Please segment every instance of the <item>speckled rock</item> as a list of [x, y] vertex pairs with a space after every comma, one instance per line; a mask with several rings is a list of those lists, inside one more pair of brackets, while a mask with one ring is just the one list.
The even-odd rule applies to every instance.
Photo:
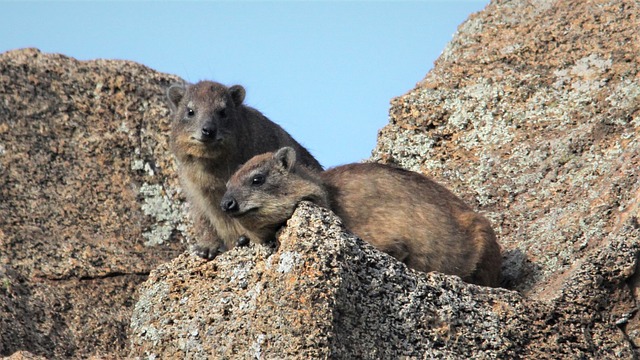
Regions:
[[[327, 254], [340, 244], [317, 239], [335, 238], [343, 231], [326, 211], [313, 218], [294, 219], [290, 228], [286, 230], [287, 242], [282, 244], [277, 253], [264, 246], [255, 245], [226, 252], [210, 262], [185, 254], [153, 271], [140, 290], [140, 299], [136, 305], [131, 324], [132, 357], [136, 355], [163, 358], [258, 358], [288, 357], [321, 358], [327, 353], [333, 310], [327, 300], [332, 297], [340, 280], [334, 260], [310, 253], [309, 246], [317, 246]], [[313, 236], [315, 242], [305, 241], [306, 236]]]
[[173, 160], [168, 151], [168, 110], [163, 99], [165, 87], [180, 78], [159, 73], [133, 62], [107, 60], [81, 61], [55, 54], [44, 54], [33, 48], [0, 53], [0, 305], [0, 355], [9, 355], [20, 349], [51, 358], [85, 358], [91, 354], [108, 353], [121, 354], [126, 347], [126, 332], [133, 304], [136, 285], [145, 280], [150, 270], [185, 250], [184, 237], [180, 230], [183, 218]]
[[[590, 298], [593, 283], [577, 284], [576, 271], [597, 274], [612, 270], [594, 267], [593, 252], [612, 257], [636, 256], [640, 194], [640, 60], [640, 3], [636, 1], [517, 1], [494, 1], [482, 12], [474, 15], [462, 25], [429, 74], [410, 92], [392, 101], [389, 124], [381, 130], [371, 160], [396, 164], [431, 175], [451, 188], [493, 221], [505, 254], [504, 273], [509, 288], [518, 290], [530, 298], [551, 301], [561, 298], [592, 304], [599, 300]], [[613, 301], [603, 301], [598, 317], [625, 306], [628, 314], [619, 319], [618, 326], [624, 329], [636, 346], [640, 345], [640, 327], [633, 302], [626, 301], [624, 306]], [[627, 279], [632, 289], [624, 286], [602, 289], [602, 296], [627, 300], [638, 293], [636, 276], [629, 279], [634, 271], [623, 271], [615, 282], [623, 284]]]
[[389, 125], [382, 129], [371, 160], [396, 164], [428, 174], [444, 184], [493, 221], [504, 250], [505, 290], [469, 285], [450, 275], [416, 273], [347, 233], [332, 213], [303, 203], [282, 233], [278, 250], [257, 246], [235, 249], [208, 263], [185, 253], [162, 265], [185, 247], [182, 201], [167, 147], [168, 111], [162, 101], [162, 87], [178, 79], [126, 61], [79, 61], [26, 49], [0, 55], [0, 301], [0, 355], [43, 356], [50, 358], [119, 357], [146, 358], [531, 358], [638, 358], [640, 331], [637, 301], [640, 296], [638, 262], [640, 230], [639, 134], [640, 114], [640, 3], [628, 0], [545, 1], [497, 0], [463, 24], [432, 70], [412, 91], [392, 101]]
[[23, 351], [18, 351], [10, 356], [2, 359], [11, 360], [46, 360], [46, 357], [35, 355], [29, 352]]
[[491, 289], [465, 284], [454, 277], [413, 272], [344, 232], [333, 215], [305, 205], [297, 211], [280, 238], [281, 246], [275, 253], [256, 247], [235, 250], [207, 264], [184, 256], [158, 269], [144, 285], [132, 320], [131, 357], [152, 358], [162, 355], [191, 358], [212, 354], [221, 358], [478, 358], [636, 358], [640, 337], [637, 309], [640, 275], [637, 270], [640, 232], [639, 132], [640, 118], [640, 4], [636, 1], [551, 1], [497, 0], [463, 24], [430, 73], [412, 91], [392, 101], [389, 124], [382, 130], [370, 160], [397, 164], [430, 175], [453, 190], [494, 222], [504, 251], [505, 289]]
[[[140, 299], [134, 310], [131, 326], [132, 358], [170, 358], [193, 359], [210, 358], [267, 359], [286, 358], [389, 359], [405, 357], [414, 358], [631, 358], [634, 350], [616, 324], [630, 314], [604, 314], [599, 310], [608, 302], [606, 288], [621, 288], [620, 273], [632, 273], [635, 268], [635, 258], [625, 242], [612, 244], [612, 249], [592, 250], [587, 258], [594, 268], [577, 269], [566, 287], [567, 296], [552, 302], [534, 300], [514, 291], [482, 287], [465, 283], [457, 277], [416, 272], [346, 232], [337, 217], [328, 211], [303, 202], [281, 233], [278, 251], [255, 245], [230, 251], [209, 262], [183, 255], [153, 271], [140, 290]], [[590, 287], [590, 292], [581, 291], [582, 303], [570, 291]], [[611, 256], [611, 250], [629, 255], [625, 257]], [[591, 269], [607, 269], [593, 274]], [[614, 299], [621, 304], [626, 299]]]
[[621, 224], [637, 216], [638, 168], [639, 161], [640, 71], [640, 4], [636, 1], [493, 1], [484, 11], [473, 16], [463, 24], [430, 73], [409, 93], [392, 101], [389, 124], [381, 132], [371, 160], [394, 163], [428, 174], [444, 182], [493, 220], [508, 256], [508, 273], [514, 288], [536, 294], [559, 274], [570, 268], [592, 248], [605, 245]]

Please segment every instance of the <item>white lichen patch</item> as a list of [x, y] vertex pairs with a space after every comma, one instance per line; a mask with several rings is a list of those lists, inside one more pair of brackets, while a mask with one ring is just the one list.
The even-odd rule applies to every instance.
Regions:
[[286, 251], [281, 254], [278, 265], [277, 271], [281, 273], [287, 273], [291, 271], [294, 267], [298, 266], [301, 262], [301, 256], [299, 253]]
[[139, 170], [143, 170], [145, 164], [143, 160], [139, 159], [134, 159], [131, 163], [131, 170], [137, 171]]
[[263, 282], [257, 282], [255, 286], [247, 291], [244, 297], [245, 301], [242, 301], [239, 305], [240, 310], [245, 311], [252, 309], [256, 309], [256, 303], [258, 298], [262, 292], [263, 286]]
[[[622, 113], [632, 113], [637, 105], [640, 104], [640, 84], [639, 84], [632, 80], [626, 80], [611, 88], [611, 94], [606, 99], [609, 103], [611, 108], [616, 109]], [[627, 119], [622, 119], [614, 118], [610, 120], [617, 124], [624, 125], [627, 121]], [[635, 126], [639, 126], [637, 118], [630, 122]]]
[[152, 227], [151, 231], [143, 233], [143, 237], [148, 240], [145, 243], [146, 246], [150, 246], [159, 245], [170, 239], [172, 233], [174, 228], [173, 226], [165, 224], [161, 225], [156, 225]]
[[145, 183], [140, 187], [139, 193], [143, 196], [142, 212], [147, 216], [154, 218], [156, 223], [152, 225], [150, 230], [143, 233], [143, 237], [146, 239], [145, 246], [152, 246], [159, 245], [169, 240], [174, 229], [176, 229], [182, 217], [180, 210], [173, 204], [169, 197], [165, 194], [161, 185], [156, 184], [152, 185]]
[[521, 48], [522, 50], [522, 44], [518, 43], [514, 43], [516, 44], [511, 44], [506, 46], [501, 49], [501, 53], [504, 55], [506, 55], [518, 52]]
[[169, 288], [167, 284], [163, 282], [159, 282], [150, 286], [146, 291], [142, 292], [138, 301], [135, 305], [131, 321], [131, 326], [139, 329], [139, 332], [134, 335], [133, 341], [138, 344], [147, 341], [154, 343], [160, 341], [160, 333], [157, 327], [153, 325], [159, 317], [159, 314], [153, 310], [154, 300], [160, 301], [167, 298], [169, 293]]
[[234, 284], [246, 285], [248, 278], [251, 273], [251, 269], [253, 268], [252, 264], [248, 262], [244, 262], [236, 266], [232, 271], [230, 282]]
[[556, 82], [552, 85], [556, 88], [561, 88], [568, 84], [575, 91], [583, 93], [591, 93], [597, 91], [606, 84], [607, 80], [605, 73], [612, 67], [612, 59], [602, 59], [598, 54], [592, 54], [579, 60], [570, 68], [556, 70], [554, 74], [557, 78]]
[[144, 204], [142, 205], [142, 209], [145, 215], [152, 216], [161, 221], [165, 220], [169, 220], [174, 216], [171, 202], [163, 193], [161, 185], [156, 184], [152, 185], [145, 183], [140, 188], [139, 193], [144, 196]]
[[130, 133], [130, 130], [127, 125], [125, 121], [123, 120], [120, 125], [117, 131], [120, 132], [128, 134]]
[[150, 164], [145, 162], [144, 164], [144, 168], [143, 168], [146, 173], [150, 176], [154, 176], [155, 174], [154, 170], [153, 169]]
[[458, 144], [468, 150], [490, 144], [495, 145], [502, 145], [510, 143], [514, 137], [514, 125], [510, 123], [510, 117], [504, 116], [495, 116], [491, 109], [499, 105], [501, 97], [504, 95], [504, 91], [494, 85], [489, 84], [487, 80], [482, 80], [478, 83], [464, 88], [453, 98], [445, 100], [444, 107], [451, 114], [447, 120], [448, 124], [458, 130], [468, 130]]
[[261, 347], [265, 340], [266, 336], [267, 335], [261, 334], [260, 333], [252, 344], [251, 347], [255, 359], [262, 359], [262, 351]]
[[138, 171], [142, 170], [149, 176], [154, 176], [155, 172], [150, 164], [141, 159], [135, 158], [131, 163], [131, 170], [134, 171]]

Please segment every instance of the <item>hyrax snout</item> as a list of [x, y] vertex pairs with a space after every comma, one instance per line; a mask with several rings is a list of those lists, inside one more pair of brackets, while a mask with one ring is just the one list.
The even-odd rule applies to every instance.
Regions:
[[296, 150], [285, 147], [275, 152], [256, 156], [241, 167], [227, 183], [227, 190], [220, 203], [221, 210], [237, 219], [243, 226], [265, 242], [273, 239], [277, 231], [291, 216], [300, 201], [310, 201], [332, 210], [341, 217], [346, 227], [355, 234], [414, 269], [425, 272], [436, 271], [459, 276], [465, 281], [481, 285], [498, 286], [500, 281], [501, 254], [495, 235], [488, 221], [481, 215], [473, 211], [459, 198], [442, 186], [427, 177], [417, 173], [386, 165], [369, 163], [343, 165], [323, 172], [309, 168], [297, 162]]
[[226, 189], [225, 184], [237, 168], [255, 155], [276, 150], [284, 146], [292, 147], [300, 156], [300, 161], [311, 168], [322, 170], [321, 166], [310, 153], [290, 136], [286, 131], [253, 108], [244, 105], [246, 91], [241, 85], [228, 86], [209, 81], [202, 81], [195, 84], [182, 84], [172, 85], [167, 91], [167, 96], [172, 115], [171, 138], [171, 148], [178, 162], [178, 172], [182, 186], [191, 205], [191, 211], [194, 221], [198, 245], [194, 248], [199, 256], [209, 259], [214, 257], [220, 252], [235, 246], [237, 241], [252, 240], [252, 234], [237, 221], [224, 213], [220, 208], [220, 201]]

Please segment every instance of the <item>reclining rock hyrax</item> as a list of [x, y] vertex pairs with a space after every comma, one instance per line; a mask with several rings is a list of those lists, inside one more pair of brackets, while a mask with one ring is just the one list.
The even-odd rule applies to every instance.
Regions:
[[207, 259], [213, 258], [220, 252], [233, 247], [239, 239], [253, 238], [252, 234], [244, 229], [238, 222], [221, 211], [219, 204], [226, 189], [225, 184], [237, 167], [256, 155], [270, 151], [274, 151], [284, 146], [292, 147], [300, 156], [300, 162], [315, 170], [322, 170], [321, 166], [311, 154], [278, 125], [272, 122], [258, 111], [243, 104], [245, 89], [239, 85], [228, 87], [218, 83], [209, 81], [202, 81], [192, 85], [173, 85], [166, 91], [172, 113], [171, 148], [178, 161], [178, 171], [182, 186], [191, 205], [191, 210], [199, 242], [195, 247], [196, 254]]
[[288, 146], [274, 152], [256, 156], [241, 167], [227, 183], [227, 191], [220, 204], [221, 209], [235, 218], [263, 242], [273, 240], [277, 231], [290, 218], [299, 202], [306, 200], [334, 211], [343, 221], [347, 229], [379, 249], [391, 255], [413, 269], [426, 272], [435, 271], [458, 276], [470, 283], [497, 287], [500, 282], [501, 254], [495, 235], [487, 219], [472, 210], [450, 191], [421, 174], [382, 164], [366, 163], [344, 165], [322, 172], [298, 163], [296, 151]]

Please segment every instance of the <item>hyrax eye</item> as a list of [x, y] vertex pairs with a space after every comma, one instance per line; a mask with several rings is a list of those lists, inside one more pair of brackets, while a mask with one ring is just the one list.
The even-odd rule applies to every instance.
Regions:
[[258, 174], [253, 177], [251, 182], [253, 186], [259, 186], [263, 184], [264, 184], [265, 180], [266, 179], [264, 175]]
[[189, 117], [193, 117], [195, 115], [195, 111], [191, 108], [187, 108], [187, 116]]
[[223, 109], [218, 110], [218, 115], [223, 118], [227, 116], [227, 109], [225, 108], [221, 108]]

